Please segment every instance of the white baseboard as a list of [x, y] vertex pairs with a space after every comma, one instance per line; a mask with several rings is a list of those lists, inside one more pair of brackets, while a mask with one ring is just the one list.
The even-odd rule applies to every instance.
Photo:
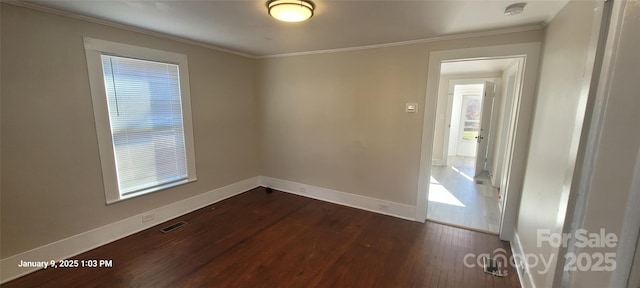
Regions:
[[[416, 221], [416, 207], [408, 205], [380, 199], [362, 196], [300, 183], [263, 176], [256, 176], [164, 206], [88, 231], [58, 241], [0, 260], [0, 283], [4, 283], [22, 276], [39, 270], [39, 268], [23, 268], [17, 267], [21, 260], [28, 261], [46, 261], [66, 259], [125, 237], [164, 222], [260, 186], [266, 186], [286, 192], [328, 202], [409, 220]], [[154, 213], [154, 220], [142, 223], [142, 216]], [[301, 192], [300, 187], [305, 187], [306, 192]]]
[[496, 177], [496, 176], [493, 171], [489, 170], [489, 176], [492, 186], [496, 188], [500, 189], [500, 184]]
[[[363, 196], [305, 184], [264, 176], [260, 176], [260, 186], [270, 187], [281, 191], [315, 199], [364, 210], [396, 217], [413, 221], [416, 221], [416, 206], [409, 205], [380, 199]], [[302, 187], [305, 191], [301, 191]]]
[[[516, 266], [515, 268], [517, 272], [519, 280], [521, 287], [526, 288], [536, 288], [535, 284], [530, 276], [530, 270], [526, 262], [521, 262], [515, 261]], [[514, 240], [511, 244], [512, 251], [512, 255], [518, 255], [518, 259], [524, 259], [524, 251], [519, 235], [517, 231], [515, 231], [514, 236]]]
[[[17, 267], [21, 260], [28, 261], [46, 261], [67, 259], [71, 257], [114, 241], [164, 222], [244, 192], [259, 186], [260, 177], [256, 176], [204, 193], [173, 203], [88, 231], [0, 260], [0, 283], [4, 283], [40, 269], [38, 268], [23, 268]], [[142, 223], [142, 216], [154, 212], [154, 220]]]

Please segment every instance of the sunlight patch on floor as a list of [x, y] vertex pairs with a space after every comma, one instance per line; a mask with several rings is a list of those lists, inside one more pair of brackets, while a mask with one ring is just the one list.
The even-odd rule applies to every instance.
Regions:
[[450, 192], [435, 179], [431, 176], [431, 181], [430, 183], [428, 197], [428, 201], [441, 203], [456, 206], [463, 207], [467, 207], [460, 201]]
[[474, 180], [473, 177], [470, 176], [466, 174], [462, 171], [453, 166], [451, 166], [452, 171], [453, 170], [462, 176], [467, 179], [471, 182], [475, 181]]

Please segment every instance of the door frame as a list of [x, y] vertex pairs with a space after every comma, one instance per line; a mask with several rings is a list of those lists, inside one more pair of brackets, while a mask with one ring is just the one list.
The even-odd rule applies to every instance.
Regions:
[[[506, 150], [510, 128], [511, 121], [506, 119], [511, 119], [513, 99], [519, 92], [519, 83], [521, 76], [518, 74], [522, 72], [522, 59], [515, 59], [503, 69], [503, 78], [505, 83], [502, 83], [502, 91], [505, 91], [501, 96], [501, 106], [497, 109], [503, 113], [501, 122], [509, 122], [502, 125], [496, 133], [500, 135], [500, 137], [494, 139], [495, 143], [494, 149], [498, 149], [502, 152], [497, 155], [490, 178], [492, 185], [499, 188], [504, 186], [502, 179], [504, 174], [503, 167], [505, 166]], [[502, 199], [502, 193], [504, 190], [500, 189], [501, 192], [499, 198]], [[502, 211], [503, 206], [500, 206], [500, 210]], [[511, 79], [513, 76], [513, 83]]]
[[[607, 157], [599, 152], [605, 121], [605, 115], [611, 111], [607, 105], [610, 97], [621, 97], [620, 94], [633, 90], [629, 86], [619, 87], [620, 83], [633, 83], [639, 70], [636, 65], [634, 70], [620, 63], [618, 59], [626, 59], [635, 53], [637, 38], [633, 38], [640, 30], [638, 26], [632, 24], [640, 13], [638, 9], [629, 9], [627, 1], [607, 1], [598, 3], [594, 12], [594, 22], [587, 66], [594, 65], [593, 70], [583, 83], [582, 93], [589, 93], [589, 98], [585, 112], [576, 165], [572, 179], [572, 185], [562, 232], [572, 235], [585, 225], [587, 212], [594, 209], [588, 205], [597, 157]], [[634, 265], [634, 259], [640, 235], [640, 212], [637, 208], [640, 204], [640, 148], [636, 151], [624, 151], [630, 154], [636, 152], [635, 163], [628, 192], [624, 190], [619, 192], [628, 193], [626, 207], [620, 207], [620, 214], [612, 215], [613, 219], [622, 218], [620, 223], [607, 222], [614, 226], [620, 224], [618, 245], [615, 251], [617, 268], [611, 273], [603, 273], [600, 277], [609, 277], [609, 287], [628, 287]], [[565, 270], [565, 257], [559, 257], [556, 264], [554, 286], [573, 282], [577, 274]], [[578, 252], [573, 245], [559, 249], [559, 255]]]
[[[479, 176], [487, 167], [489, 143], [491, 139], [495, 135], [491, 135], [491, 128], [492, 122], [496, 119], [492, 119], [493, 113], [495, 96], [497, 84], [495, 82], [485, 81], [483, 88], [483, 95], [481, 95], [481, 115], [479, 131], [478, 132], [476, 150], [476, 158], [474, 170], [474, 177]], [[490, 94], [487, 93], [487, 87], [491, 82], [491, 87], [493, 91], [491, 91], [491, 97], [486, 97]], [[487, 141], [482, 142], [485, 137]], [[481, 159], [482, 164], [478, 165]], [[484, 119], [488, 116], [489, 119]]]
[[523, 58], [524, 66], [520, 92], [516, 105], [517, 109], [514, 114], [515, 125], [512, 130], [513, 135], [511, 159], [508, 176], [507, 186], [503, 187], [505, 191], [505, 210], [501, 217], [500, 238], [504, 240], [513, 240], [522, 184], [523, 183], [529, 139], [529, 131], [532, 114], [541, 44], [539, 41], [527, 43], [469, 48], [430, 52], [429, 57], [422, 139], [420, 164], [416, 204], [416, 220], [422, 222], [426, 221], [427, 215], [427, 202], [429, 190], [429, 178], [431, 171], [437, 104], [441, 62], [446, 61], [483, 60], [505, 58]]
[[[450, 164], [449, 157], [449, 151], [451, 133], [452, 115], [454, 96], [455, 90], [455, 86], [460, 85], [482, 84], [486, 81], [494, 82], [500, 88], [502, 84], [500, 78], [489, 76], [493, 73], [481, 73], [479, 74], [473, 73], [469, 74], [454, 75], [446, 82], [447, 88], [447, 95], [446, 99], [447, 103], [445, 114], [444, 125], [443, 147], [441, 155], [441, 159], [437, 159], [433, 165], [442, 165], [446, 166]], [[474, 75], [472, 78], [465, 75]]]

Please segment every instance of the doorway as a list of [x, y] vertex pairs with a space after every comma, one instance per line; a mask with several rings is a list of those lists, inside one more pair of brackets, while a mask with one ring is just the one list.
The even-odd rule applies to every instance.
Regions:
[[[448, 165], [455, 161], [468, 163], [464, 165], [473, 170], [473, 176], [477, 176], [487, 169], [487, 163], [489, 134], [492, 121], [495, 122], [495, 116], [492, 112], [497, 88], [496, 83], [500, 83], [501, 72], [487, 72], [487, 74], [496, 78], [466, 79], [462, 77], [470, 77], [478, 74], [466, 74], [454, 75], [442, 74], [441, 82], [448, 82], [449, 92], [443, 100], [447, 102], [446, 113], [441, 111], [445, 106], [438, 108], [438, 114], [446, 115], [444, 123], [436, 123], [445, 126], [437, 128], [444, 130], [442, 152], [445, 161]], [[506, 66], [510, 62], [504, 59], [491, 61], [499, 61]], [[448, 63], [443, 65], [444, 70], [446, 66]], [[434, 150], [439, 149], [434, 146]]]
[[[500, 194], [488, 189], [478, 192], [494, 195], [502, 203], [503, 209], [495, 208], [498, 212], [497, 229], [492, 229], [504, 240], [513, 240], [513, 233], [520, 197], [517, 187], [522, 184], [525, 159], [521, 156], [526, 154], [535, 87], [540, 47], [540, 43], [527, 43], [431, 52], [429, 59], [429, 68], [425, 106], [422, 148], [420, 167], [420, 180], [418, 186], [416, 218], [420, 221], [427, 220], [427, 215], [431, 209], [429, 199], [433, 200], [435, 196], [430, 193], [437, 190], [446, 190], [442, 201], [450, 201], [449, 206], [467, 206], [468, 201], [456, 196], [451, 190], [453, 185], [445, 183], [432, 177], [438, 166], [448, 167], [450, 161], [442, 148], [446, 138], [441, 136], [450, 129], [439, 129], [441, 122], [449, 123], [448, 116], [438, 113], [437, 107], [449, 105], [447, 101], [442, 101], [439, 91], [447, 85], [441, 85], [441, 63], [456, 63], [463, 66], [471, 61], [513, 58], [518, 59], [514, 88], [517, 92], [511, 103], [501, 102], [505, 107], [492, 103], [488, 117], [507, 125], [507, 127], [489, 124], [484, 136], [488, 146], [485, 160], [469, 173], [454, 166], [458, 171], [447, 167], [447, 169], [466, 179], [466, 182], [458, 182], [458, 186], [466, 185], [471, 186], [478, 185], [475, 170], [488, 167], [485, 180], [480, 182], [485, 185], [496, 183], [501, 186]], [[501, 180], [491, 174], [502, 164]], [[502, 96], [504, 91], [501, 87], [497, 91]], [[493, 131], [494, 137], [487, 137]]]
[[428, 199], [427, 219], [431, 221], [497, 234], [500, 220], [498, 190], [492, 186], [488, 171], [493, 167], [488, 167], [489, 150], [493, 152], [496, 140], [496, 130], [500, 105], [503, 99], [500, 85], [505, 68], [516, 63], [517, 59], [498, 59], [441, 63], [439, 104], [437, 110], [438, 118], [445, 120], [436, 122], [436, 137], [443, 137], [433, 148], [434, 159], [430, 177], [430, 193]]

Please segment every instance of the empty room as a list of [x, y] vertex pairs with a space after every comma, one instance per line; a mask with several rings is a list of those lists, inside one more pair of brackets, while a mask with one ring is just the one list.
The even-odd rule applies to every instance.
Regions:
[[2, 0], [0, 10], [0, 287], [595, 287], [640, 288], [640, 133], [640, 100], [635, 86], [640, 70], [640, 7], [637, 0], [573, 1], [321, 1], [317, 0], [167, 1]]

